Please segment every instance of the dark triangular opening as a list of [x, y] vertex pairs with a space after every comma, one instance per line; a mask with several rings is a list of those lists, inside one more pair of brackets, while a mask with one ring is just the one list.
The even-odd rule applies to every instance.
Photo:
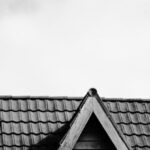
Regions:
[[109, 137], [98, 120], [94, 114], [93, 113], [89, 120], [80, 136], [76, 144], [75, 145], [73, 150], [116, 150], [116, 149]]

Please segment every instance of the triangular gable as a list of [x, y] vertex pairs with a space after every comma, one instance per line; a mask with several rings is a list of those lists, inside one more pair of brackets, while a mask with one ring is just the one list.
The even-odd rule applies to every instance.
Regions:
[[116, 126], [110, 116], [109, 113], [98, 95], [95, 89], [91, 89], [86, 96], [83, 102], [80, 107], [79, 111], [72, 122], [70, 126], [71, 126], [64, 138], [62, 140], [58, 149], [59, 150], [72, 150], [74, 147], [78, 139], [86, 125], [92, 114], [94, 113], [100, 123], [104, 129], [117, 150], [129, 150], [130, 148], [125, 141], [123, 137], [119, 131], [118, 131]]
[[99, 122], [97, 118], [94, 113], [93, 113], [86, 125], [77, 141], [73, 149], [74, 150], [79, 150], [83, 149], [85, 150], [90, 149], [90, 150], [94, 149], [99, 150], [116, 150], [116, 149], [110, 139], [100, 123]]

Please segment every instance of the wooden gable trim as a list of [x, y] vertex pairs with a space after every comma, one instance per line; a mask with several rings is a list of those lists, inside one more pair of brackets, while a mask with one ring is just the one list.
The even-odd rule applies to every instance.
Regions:
[[114, 122], [112, 122], [111, 116], [107, 113], [109, 112], [105, 112], [108, 110], [105, 110], [105, 106], [102, 107], [95, 97], [93, 99], [93, 106], [94, 110], [93, 108], [94, 113], [98, 119], [98, 120], [101, 124], [107, 134], [116, 148], [118, 150], [130, 150], [130, 148], [121, 134], [118, 130], [116, 126], [114, 126]]
[[107, 110], [102, 101], [100, 100], [98, 95], [96, 93], [96, 96], [86, 96], [86, 97], [80, 110], [75, 118], [72, 122], [71, 126], [67, 133], [61, 142], [59, 147], [58, 150], [72, 150], [74, 147], [78, 139], [87, 123], [93, 112], [101, 124], [104, 129], [110, 138], [117, 150], [131, 150], [131, 149], [125, 141], [123, 137], [121, 135], [112, 121], [111, 117], [107, 111]]
[[71, 126], [71, 127], [66, 136], [63, 140], [59, 148], [57, 149], [60, 150], [72, 150], [78, 139], [87, 123], [92, 114], [93, 110], [92, 112], [92, 106], [93, 108], [91, 101], [92, 103], [92, 97], [89, 97], [86, 101], [81, 109], [78, 113], [76, 117]]

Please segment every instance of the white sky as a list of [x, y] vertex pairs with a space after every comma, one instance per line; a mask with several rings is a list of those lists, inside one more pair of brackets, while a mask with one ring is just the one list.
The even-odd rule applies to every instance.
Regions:
[[73, 0], [0, 0], [0, 95], [37, 95], [60, 96], [84, 96], [90, 87], [95, 87], [101, 96], [110, 97], [133, 97], [150, 98], [150, 0]]

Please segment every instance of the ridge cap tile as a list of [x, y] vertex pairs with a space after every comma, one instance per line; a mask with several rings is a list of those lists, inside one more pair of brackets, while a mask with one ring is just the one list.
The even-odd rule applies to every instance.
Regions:
[[77, 100], [75, 99], [79, 100], [83, 100], [84, 97], [80, 96], [39, 96], [25, 95], [0, 95], [0, 99], [10, 99], [8, 98], [13, 99], [50, 99], [54, 100], [52, 99], [57, 100], [57, 99], [60, 100], [64, 99], [73, 100]]
[[113, 102], [117, 101], [122, 102], [130, 102], [128, 103], [133, 102], [140, 102], [138, 103], [145, 102], [150, 103], [150, 98], [113, 98], [101, 97], [102, 101], [107, 102], [108, 101]]

